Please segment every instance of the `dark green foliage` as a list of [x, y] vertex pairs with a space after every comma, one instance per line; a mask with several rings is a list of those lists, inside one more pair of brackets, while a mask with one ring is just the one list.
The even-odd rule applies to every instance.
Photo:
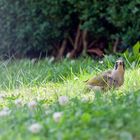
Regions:
[[75, 41], [76, 31], [79, 24], [82, 30], [88, 30], [88, 42], [92, 42], [92, 41], [103, 37], [107, 39], [109, 43], [112, 43], [118, 38], [127, 44], [130, 45], [134, 44], [140, 35], [140, 9], [139, 11], [140, 1], [138, 0], [131, 1], [127, 0], [114, 0], [104, 1], [91, 0], [93, 1], [79, 0], [25, 0], [21, 1], [17, 0], [0, 0], [0, 55], [10, 55], [11, 53], [15, 53], [24, 55], [31, 50], [42, 52], [47, 51], [51, 48], [55, 48], [59, 49], [61, 45], [63, 40], [70, 37]]

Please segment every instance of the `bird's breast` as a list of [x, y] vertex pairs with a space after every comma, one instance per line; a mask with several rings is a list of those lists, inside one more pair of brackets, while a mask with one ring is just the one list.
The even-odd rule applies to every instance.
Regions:
[[119, 87], [120, 86], [124, 83], [124, 74], [117, 71], [116, 71], [112, 73], [112, 78], [117, 81]]

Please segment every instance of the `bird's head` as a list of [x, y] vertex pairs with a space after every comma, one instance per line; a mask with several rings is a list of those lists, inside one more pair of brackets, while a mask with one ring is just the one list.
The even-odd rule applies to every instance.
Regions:
[[125, 65], [123, 60], [120, 59], [116, 61], [115, 66], [115, 70], [122, 71], [126, 70], [125, 69]]

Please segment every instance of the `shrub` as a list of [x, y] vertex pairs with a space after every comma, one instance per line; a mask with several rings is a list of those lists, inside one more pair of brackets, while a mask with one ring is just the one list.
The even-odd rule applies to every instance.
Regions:
[[97, 1], [75, 0], [39, 0], [23, 0], [22, 2], [17, 0], [0, 0], [0, 39], [1, 37], [0, 46], [0, 55], [8, 55], [15, 54], [25, 56], [31, 51], [38, 52], [48, 52], [48, 50], [52, 49], [55, 56], [60, 57], [69, 51], [71, 51], [71, 57], [76, 56], [74, 55], [83, 50], [90, 53], [94, 53], [98, 55], [102, 55], [104, 53], [99, 51], [100, 50], [108, 49], [109, 44], [112, 50], [116, 51], [116, 46], [123, 46], [121, 42], [126, 46], [134, 44], [136, 42], [140, 35], [139, 31], [140, 27], [140, 17], [139, 19], [140, 12], [139, 8], [140, 4], [139, 0], [132, 1], [126, 0], [121, 1], [116, 0], [102, 1], [101, 0]]

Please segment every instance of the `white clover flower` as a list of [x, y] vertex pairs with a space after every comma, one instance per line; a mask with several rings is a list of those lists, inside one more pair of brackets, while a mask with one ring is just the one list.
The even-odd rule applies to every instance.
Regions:
[[42, 128], [42, 127], [43, 126], [38, 123], [33, 123], [35, 124], [31, 124], [28, 128], [28, 130], [32, 133], [36, 134], [40, 132]]
[[79, 79], [78, 77], [74, 77], [74, 79], [75, 81]]
[[90, 101], [90, 97], [89, 96], [85, 96], [81, 98], [81, 102], [86, 103]]
[[5, 94], [0, 94], [0, 99], [4, 99], [6, 96]]
[[100, 64], [103, 64], [103, 61], [99, 61]]
[[71, 60], [71, 64], [74, 64], [75, 62], [75, 60]]
[[38, 61], [36, 60], [38, 59], [34, 58], [32, 60], [31, 58], [31, 63], [34, 64]]
[[10, 109], [6, 107], [7, 108], [2, 108], [4, 109], [0, 111], [0, 117], [5, 117], [10, 115], [11, 111]]
[[69, 100], [67, 96], [60, 96], [58, 100], [59, 104], [63, 106], [64, 105], [68, 104]]
[[55, 57], [53, 56], [49, 59], [49, 63], [51, 63], [55, 61]]
[[87, 85], [87, 88], [95, 92], [101, 92], [102, 88], [99, 86], [97, 86]]
[[133, 82], [133, 85], [136, 86], [137, 86], [136, 82]]
[[15, 101], [15, 105], [19, 107], [20, 106], [22, 106], [22, 99], [16, 99]]
[[9, 111], [11, 110], [7, 107], [5, 107], [1, 110], [8, 111]]
[[56, 112], [53, 114], [53, 118], [56, 123], [58, 123], [60, 120], [62, 116], [62, 112]]
[[4, 117], [9, 115], [11, 113], [3, 110], [1, 111], [0, 112], [0, 117]]
[[51, 114], [53, 112], [50, 110], [46, 110], [45, 113], [47, 115]]
[[37, 102], [33, 100], [28, 103], [28, 107], [31, 109], [35, 109], [37, 106]]
[[0, 94], [0, 102], [2, 102], [3, 103], [6, 96], [5, 94]]

